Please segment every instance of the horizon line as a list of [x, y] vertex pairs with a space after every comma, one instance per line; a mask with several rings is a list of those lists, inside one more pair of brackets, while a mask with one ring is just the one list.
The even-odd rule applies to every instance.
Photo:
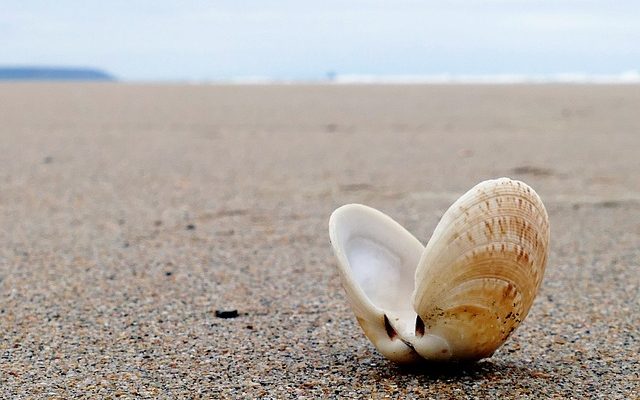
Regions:
[[[41, 70], [54, 69], [75, 70], [82, 72], [93, 70], [106, 74], [115, 82], [124, 83], [172, 83], [195, 84], [229, 84], [248, 85], [255, 84], [259, 85], [276, 84], [323, 84], [338, 85], [359, 84], [555, 84], [640, 84], [640, 70], [629, 70], [618, 73], [606, 73], [608, 74], [577, 72], [543, 73], [514, 73], [464, 74], [452, 73], [418, 74], [361, 74], [328, 72], [324, 76], [300, 78], [284, 78], [265, 75], [246, 75], [217, 78], [147, 78], [131, 79], [116, 75], [103, 68], [64, 66], [0, 66], [0, 70], [19, 69], [34, 69]], [[33, 81], [31, 79], [0, 79], [2, 81]], [[65, 81], [65, 79], [54, 79], [50, 81]], [[32, 79], [37, 82], [43, 79]]]
[[[186, 83], [197, 84], [313, 84], [334, 84], [338, 85], [345, 84], [520, 84], [582, 83], [589, 84], [633, 84], [640, 83], [640, 71], [631, 70], [616, 74], [594, 74], [578, 72], [568, 73], [533, 74], [510, 73], [504, 74], [451, 74], [447, 73], [437, 74], [400, 74], [396, 75], [372, 74], [337, 74], [320, 78], [299, 79], [275, 78], [267, 76], [243, 76], [219, 79], [187, 79]], [[171, 80], [177, 82], [181, 80]]]

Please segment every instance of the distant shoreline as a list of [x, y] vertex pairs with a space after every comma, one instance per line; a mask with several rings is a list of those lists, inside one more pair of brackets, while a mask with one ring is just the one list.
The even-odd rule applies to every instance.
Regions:
[[385, 76], [354, 74], [337, 75], [326, 79], [275, 79], [267, 77], [240, 77], [217, 80], [192, 81], [191, 83], [209, 83], [222, 84], [226, 83], [237, 84], [295, 84], [304, 83], [333, 84], [445, 84], [572, 84], [635, 84], [640, 83], [640, 71], [629, 71], [618, 74], [594, 74], [572, 73], [546, 74], [491, 74], [483, 75], [461, 74], [404, 75], [389, 75]]
[[457, 74], [443, 73], [439, 74], [405, 75], [346, 74], [330, 73], [324, 76], [301, 78], [278, 78], [256, 75], [206, 79], [120, 79], [102, 69], [87, 67], [64, 67], [0, 66], [0, 82], [14, 81], [21, 82], [64, 82], [68, 81], [93, 82], [114, 82], [136, 84], [176, 84], [199, 85], [363, 85], [469, 85], [554, 84], [640, 84], [640, 70], [631, 70], [614, 74], [564, 73], [538, 74]]
[[395, 79], [360, 79], [312, 80], [244, 79], [212, 80], [124, 80], [103, 78], [59, 77], [52, 78], [44, 76], [35, 78], [0, 78], [0, 84], [29, 84], [50, 83], [54, 84], [75, 83], [88, 83], [129, 85], [152, 86], [236, 86], [360, 86], [513, 86], [544, 86], [548, 85], [569, 86], [593, 85], [598, 86], [631, 86], [640, 85], [640, 79], [576, 79], [572, 80], [566, 79], [562, 80], [542, 79], [498, 79], [494, 80], [488, 79], [467, 80], [463, 79], [440, 80], [436, 79], [407, 80]]
[[108, 73], [99, 69], [91, 68], [57, 67], [44, 67], [15, 66], [11, 67], [0, 67], [0, 81], [116, 81], [115, 77]]

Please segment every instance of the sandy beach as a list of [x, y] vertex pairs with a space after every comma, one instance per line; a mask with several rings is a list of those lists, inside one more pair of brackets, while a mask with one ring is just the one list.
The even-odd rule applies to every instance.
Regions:
[[[527, 398], [634, 398], [640, 389], [640, 87], [636, 85], [256, 85], [10, 84], [0, 85], [0, 398]], [[385, 211], [425, 244], [442, 214], [456, 198], [481, 180], [503, 176], [524, 180], [541, 195], [551, 221], [551, 246], [544, 283], [527, 319], [492, 357], [473, 365], [408, 369], [395, 366], [376, 352], [356, 322], [339, 281], [328, 236], [328, 216], [338, 206], [356, 201]], [[216, 318], [216, 310], [238, 310], [238, 318]]]

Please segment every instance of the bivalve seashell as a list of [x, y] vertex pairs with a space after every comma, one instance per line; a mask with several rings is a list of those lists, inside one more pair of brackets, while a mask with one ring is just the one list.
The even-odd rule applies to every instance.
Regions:
[[340, 207], [331, 215], [329, 226], [331, 242], [338, 261], [338, 270], [350, 304], [365, 334], [384, 356], [398, 363], [409, 363], [423, 360], [440, 361], [477, 360], [491, 356], [507, 339], [527, 315], [542, 281], [546, 263], [549, 238], [548, 215], [542, 202], [534, 190], [524, 183], [505, 178], [480, 182], [456, 201], [442, 217], [426, 247], [400, 225], [382, 212], [363, 205], [351, 204]]

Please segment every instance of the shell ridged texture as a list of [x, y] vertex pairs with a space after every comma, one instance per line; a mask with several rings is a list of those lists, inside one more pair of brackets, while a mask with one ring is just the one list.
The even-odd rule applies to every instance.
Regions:
[[453, 352], [452, 357], [459, 359], [478, 359], [490, 356], [508, 337], [526, 316], [541, 283], [546, 263], [549, 227], [547, 214], [539, 197], [527, 186], [517, 181], [504, 178], [479, 184], [453, 204], [442, 218], [426, 248], [417, 267], [413, 300], [414, 309], [423, 321], [426, 330], [447, 339]]

